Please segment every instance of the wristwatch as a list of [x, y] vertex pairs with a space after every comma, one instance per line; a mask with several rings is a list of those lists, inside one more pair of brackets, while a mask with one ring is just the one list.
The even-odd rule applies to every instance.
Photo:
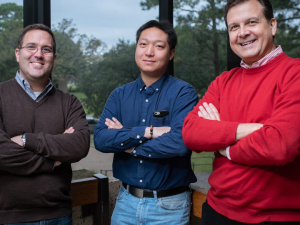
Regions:
[[25, 147], [26, 141], [25, 132], [21, 137], [21, 138], [23, 142], [23, 147]]

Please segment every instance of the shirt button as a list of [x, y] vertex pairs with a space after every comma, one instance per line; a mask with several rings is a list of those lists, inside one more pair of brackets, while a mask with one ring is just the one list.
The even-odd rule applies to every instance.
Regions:
[[160, 89], [156, 88], [156, 92], [157, 91]]
[[142, 143], [142, 140], [140, 140], [139, 143]]
[[145, 119], [143, 119], [142, 122], [145, 122]]
[[137, 157], [137, 155], [133, 155], [136, 157]]
[[140, 159], [140, 163], [143, 163], [142, 159], [141, 161]]
[[147, 99], [144, 101], [148, 102], [148, 99]]
[[136, 153], [136, 150], [133, 150], [133, 153]]
[[151, 154], [149, 154], [149, 157], [151, 157]]
[[140, 137], [138, 134], [137, 136], [138, 140]]
[[121, 146], [123, 146], [123, 143], [121, 143]]
[[144, 182], [142, 181], [144, 180], [140, 180], [140, 183]]
[[142, 89], [139, 90], [142, 91]]

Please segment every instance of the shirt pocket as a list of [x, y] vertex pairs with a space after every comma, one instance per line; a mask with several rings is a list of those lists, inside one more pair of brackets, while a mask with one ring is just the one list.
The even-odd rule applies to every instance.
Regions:
[[157, 117], [153, 117], [152, 124], [154, 127], [169, 126], [170, 126], [170, 116], [168, 115], [166, 116], [161, 118]]

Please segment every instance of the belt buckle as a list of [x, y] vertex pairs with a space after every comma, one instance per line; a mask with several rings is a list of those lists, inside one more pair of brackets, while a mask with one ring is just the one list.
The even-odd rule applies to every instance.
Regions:
[[144, 196], [144, 190], [139, 188], [134, 187], [130, 185], [129, 186], [129, 193], [130, 193], [135, 196], [139, 198], [143, 198]]

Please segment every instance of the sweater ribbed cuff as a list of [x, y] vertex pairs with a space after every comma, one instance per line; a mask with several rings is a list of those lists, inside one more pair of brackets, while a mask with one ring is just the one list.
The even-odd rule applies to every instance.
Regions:
[[25, 148], [32, 151], [32, 152], [36, 152], [37, 146], [37, 142], [38, 134], [34, 133], [26, 133], [26, 141]]

